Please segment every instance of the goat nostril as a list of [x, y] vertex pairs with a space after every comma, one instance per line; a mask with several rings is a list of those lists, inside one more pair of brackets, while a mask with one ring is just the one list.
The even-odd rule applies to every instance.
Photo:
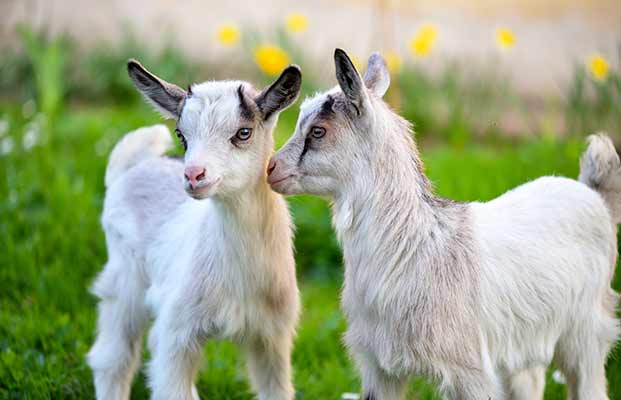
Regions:
[[204, 179], [205, 177], [205, 170], [204, 168], [200, 174], [196, 176], [196, 180], [199, 181]]
[[267, 171], [268, 177], [273, 172], [276, 166], [276, 162], [275, 160], [271, 160], [268, 165]]

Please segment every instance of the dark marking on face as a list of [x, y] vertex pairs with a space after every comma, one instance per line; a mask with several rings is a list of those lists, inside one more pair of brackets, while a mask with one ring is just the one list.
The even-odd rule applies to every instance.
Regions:
[[312, 139], [308, 136], [305, 138], [304, 145], [304, 146], [299, 158], [298, 163], [298, 165], [300, 165], [304, 156], [308, 151], [310, 147]]
[[318, 120], [319, 119], [328, 119], [333, 116], [334, 116], [334, 111], [333, 107], [335, 102], [334, 96], [328, 95], [326, 100], [322, 105], [320, 110], [317, 115]]
[[254, 118], [254, 113], [252, 109], [248, 103], [247, 104], [247, 100], [244, 95], [243, 89], [243, 85], [239, 85], [237, 92], [240, 104], [240, 114], [241, 118], [248, 120], [253, 120]]

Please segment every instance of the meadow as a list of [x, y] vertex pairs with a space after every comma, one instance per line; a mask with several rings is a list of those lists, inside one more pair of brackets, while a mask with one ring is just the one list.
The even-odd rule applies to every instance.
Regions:
[[[25, 50], [6, 58], [2, 63], [0, 107], [0, 399], [94, 399], [91, 373], [83, 358], [94, 338], [96, 300], [87, 289], [106, 259], [104, 237], [99, 222], [104, 193], [103, 176], [109, 150], [124, 133], [141, 126], [162, 122], [156, 113], [138, 99], [124, 73], [124, 63], [128, 57], [138, 57], [160, 75], [182, 83], [197, 79], [206, 70], [185, 61], [171, 48], [156, 54], [146, 53], [128, 39], [126, 49], [100, 49], [80, 58], [64, 40], [46, 41], [25, 30], [23, 36]], [[507, 138], [499, 128], [479, 130], [472, 114], [489, 115], [493, 99], [512, 98], [505, 90], [488, 83], [466, 83], [458, 69], [451, 69], [435, 80], [422, 74], [415, 66], [406, 66], [399, 72], [397, 89], [387, 97], [416, 125], [418, 143], [429, 175], [439, 194], [460, 201], [485, 201], [541, 175], [577, 176], [579, 156], [585, 147], [583, 137], [593, 129], [621, 126], [618, 110], [621, 105], [621, 78], [612, 72], [605, 83], [592, 81], [586, 70], [577, 68], [576, 81], [559, 109], [567, 120], [567, 133], [540, 130], [525, 137]], [[343, 393], [357, 393], [361, 384], [340, 340], [345, 324], [338, 305], [342, 273], [341, 254], [331, 228], [329, 204], [322, 199], [300, 196], [288, 199], [296, 224], [296, 260], [304, 307], [293, 357], [297, 399], [340, 399]], [[208, 343], [197, 387], [203, 399], [251, 399], [243, 359], [233, 344], [224, 342]], [[621, 346], [617, 346], [607, 365], [610, 399], [621, 399]], [[293, 130], [297, 113], [296, 105], [282, 115], [276, 134], [277, 146], [281, 146]], [[419, 379], [412, 381], [408, 398], [422, 400], [439, 398], [432, 387]], [[565, 387], [552, 380], [549, 369], [545, 400], [565, 399]], [[142, 372], [133, 384], [132, 399], [149, 398]], [[442, 98], [445, 111], [439, 116], [429, 104]], [[259, 83], [270, 79], [260, 74], [247, 73], [246, 77]], [[307, 94], [319, 89], [311, 79], [304, 89]], [[616, 274], [613, 286], [621, 292], [621, 273]], [[478, 108], [473, 111], [465, 98], [473, 100]]]

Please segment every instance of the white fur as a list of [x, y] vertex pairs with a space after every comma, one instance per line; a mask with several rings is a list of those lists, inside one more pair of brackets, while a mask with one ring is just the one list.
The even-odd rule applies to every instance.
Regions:
[[[93, 286], [93, 293], [100, 297], [97, 339], [87, 357], [93, 371], [98, 399], [128, 399], [132, 378], [139, 364], [142, 337], [150, 316], [156, 317], [148, 339], [151, 352], [148, 374], [153, 399], [198, 399], [194, 381], [201, 362], [202, 345], [207, 338], [232, 340], [243, 348], [247, 355], [251, 382], [260, 400], [292, 400], [294, 393], [291, 381], [290, 353], [298, 317], [299, 303], [292, 247], [292, 227], [287, 207], [282, 197], [272, 192], [265, 181], [265, 169], [273, 145], [272, 132], [277, 116], [264, 120], [257, 116], [254, 122], [240, 119], [238, 87], [243, 84], [250, 103], [256, 93], [248, 84], [239, 82], [212, 82], [194, 86], [177, 123], [189, 143], [185, 162], [207, 166], [206, 180], [218, 177], [218, 183], [203, 200], [195, 200], [184, 193], [183, 162], [160, 156], [166, 150], [165, 127], [156, 126], [129, 133], [112, 152], [106, 176], [107, 189], [102, 220], [107, 242], [109, 259]], [[233, 146], [231, 139], [241, 124], [253, 126], [253, 137], [241, 146]]]
[[[337, 78], [344, 93], [334, 89], [303, 104], [295, 134], [271, 160], [276, 167], [270, 176], [274, 188], [284, 194], [309, 193], [330, 196], [333, 200], [333, 222], [344, 253], [346, 275], [341, 304], [349, 323], [345, 340], [361, 371], [364, 395], [366, 400], [392, 400], [401, 398], [409, 375], [420, 374], [435, 382], [447, 399], [538, 399], [542, 398], [545, 367], [554, 359], [567, 378], [571, 400], [606, 400], [605, 360], [620, 331], [615, 313], [618, 297], [609, 287], [617, 258], [616, 223], [611, 212], [621, 209], [621, 170], [611, 145], [602, 146], [602, 138], [594, 138], [582, 164], [590, 166], [583, 177], [602, 176], [598, 190], [571, 179], [547, 176], [525, 184], [487, 203], [455, 203], [436, 196], [425, 174], [408, 123], [389, 109], [370, 85], [387, 79], [364, 79], [367, 88], [342, 51], [335, 52]], [[326, 135], [318, 139], [310, 136], [314, 126], [326, 127]], [[380, 73], [381, 62], [371, 59], [373, 75]], [[332, 113], [324, 111], [332, 103]]]
[[172, 148], [173, 142], [169, 130], [163, 125], [156, 125], [150, 127], [138, 129], [130, 135], [126, 135], [110, 154], [105, 176], [105, 185], [107, 187], [122, 174], [134, 165], [148, 158], [159, 157], [167, 151]]

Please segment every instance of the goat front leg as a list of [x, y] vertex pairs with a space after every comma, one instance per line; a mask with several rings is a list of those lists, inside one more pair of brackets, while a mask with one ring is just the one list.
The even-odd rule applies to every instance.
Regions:
[[490, 371], [485, 371], [481, 369], [467, 370], [460, 370], [455, 367], [450, 383], [447, 381], [443, 388], [443, 392], [447, 400], [504, 400], [507, 398], [498, 378]]
[[291, 380], [291, 367], [290, 356], [293, 338], [293, 332], [273, 337], [259, 337], [247, 343], [247, 361], [250, 379], [253, 387], [257, 394], [259, 400], [292, 400], [294, 397], [294, 389]]
[[[152, 359], [149, 365], [149, 381], [152, 391], [152, 400], [165, 400], [169, 399], [182, 400], [198, 400], [198, 394], [194, 385], [202, 357], [202, 342], [199, 330], [195, 329], [193, 324], [181, 315], [169, 312], [164, 312], [157, 319], [150, 335], [149, 342], [152, 353]], [[182, 321], [186, 322], [185, 326]]]
[[507, 387], [506, 392], [510, 400], [542, 400], [544, 396], [545, 382], [545, 367], [542, 366], [532, 367], [532, 368], [516, 372], [512, 374], [507, 378], [508, 382], [504, 383]]

